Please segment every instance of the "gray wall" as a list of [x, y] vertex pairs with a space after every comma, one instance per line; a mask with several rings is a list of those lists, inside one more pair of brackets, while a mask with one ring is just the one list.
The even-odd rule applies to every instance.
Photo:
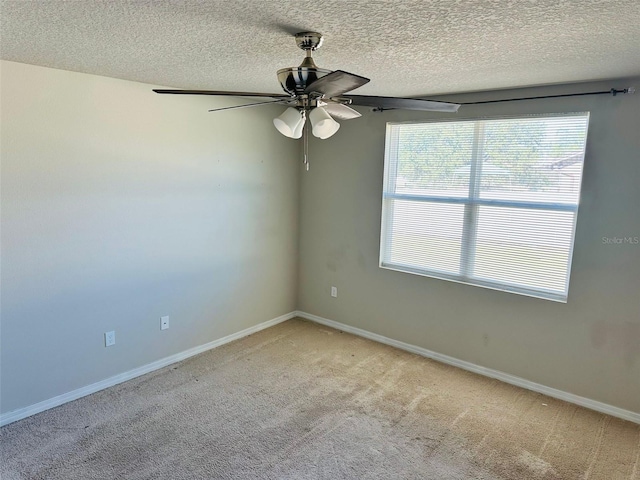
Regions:
[[[554, 112], [591, 111], [590, 125], [568, 303], [564, 304], [381, 269], [378, 265], [385, 128], [385, 122], [447, 117], [452, 115], [393, 111], [381, 113], [366, 112], [361, 119], [343, 122], [341, 129], [331, 140], [312, 142], [311, 172], [301, 176], [300, 271], [299, 310], [314, 314], [592, 399], [640, 413], [640, 245], [604, 245], [601, 237], [640, 236], [640, 94], [614, 97], [602, 96], [497, 104], [461, 108], [457, 118]], [[640, 84], [639, 80], [624, 81], [458, 96], [459, 101], [597, 90]], [[330, 285], [338, 286], [339, 298], [330, 298]]]
[[[311, 142], [311, 172], [300, 170], [298, 143], [278, 135], [270, 122], [282, 107], [264, 107], [212, 115], [205, 110], [235, 101], [153, 95], [148, 85], [7, 62], [1, 62], [2, 285], [0, 379], [0, 412], [15, 410], [235, 332], [289, 312], [295, 308], [636, 412], [640, 412], [640, 245], [604, 245], [601, 237], [640, 236], [640, 96], [595, 97], [464, 107], [456, 117], [590, 110], [591, 119], [569, 299], [563, 304], [380, 269], [378, 261], [385, 122], [442, 117], [446, 115], [409, 112], [364, 113], [364, 118], [346, 122], [331, 140]], [[639, 85], [632, 81], [459, 96], [460, 101]], [[116, 346], [104, 348], [103, 332], [116, 330]], [[171, 315], [171, 329], [159, 331], [159, 316]], [[339, 298], [330, 298], [330, 285], [339, 287]]]
[[[155, 95], [147, 85], [2, 61], [1, 67], [2, 243], [1, 380], [1, 412], [21, 408], [238, 331], [296, 309], [298, 192], [297, 143], [278, 134], [270, 121], [283, 107], [266, 107], [213, 114], [206, 109], [234, 103], [230, 100]], [[103, 332], [116, 330], [117, 345], [104, 348]], [[171, 315], [170, 330], [160, 331], [160, 315]]]

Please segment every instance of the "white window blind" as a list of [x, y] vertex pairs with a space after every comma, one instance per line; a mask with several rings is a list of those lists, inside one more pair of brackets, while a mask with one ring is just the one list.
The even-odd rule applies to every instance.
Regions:
[[514, 118], [418, 123], [391, 123], [387, 125], [380, 261], [381, 267], [528, 295], [566, 302], [589, 118], [589, 113]]

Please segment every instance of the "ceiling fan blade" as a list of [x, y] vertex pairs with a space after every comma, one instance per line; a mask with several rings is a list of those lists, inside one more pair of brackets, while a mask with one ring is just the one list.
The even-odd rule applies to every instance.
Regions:
[[328, 97], [338, 96], [355, 89], [369, 82], [370, 79], [340, 70], [337, 70], [314, 81], [305, 88], [304, 93], [318, 93]]
[[369, 96], [347, 95], [344, 97], [351, 99], [354, 105], [375, 107], [381, 109], [401, 109], [426, 111], [449, 112], [453, 113], [457, 112], [460, 106], [459, 104], [444, 102], [419, 99], [391, 97]]
[[245, 92], [223, 91], [195, 90], [160, 89], [153, 89], [154, 92], [161, 94], [170, 94], [193, 95], [201, 95], [224, 96], [253, 97], [280, 98], [290, 98], [290, 95], [280, 94], [265, 93]]
[[245, 104], [231, 106], [212, 109], [208, 110], [208, 112], [213, 112], [233, 109], [237, 109], [262, 105], [273, 104], [285, 104], [290, 101], [287, 99], [279, 99], [275, 100], [260, 102]]
[[328, 103], [322, 107], [333, 117], [340, 120], [347, 120], [357, 118], [361, 116], [361, 114], [355, 110], [345, 105], [337, 103]]

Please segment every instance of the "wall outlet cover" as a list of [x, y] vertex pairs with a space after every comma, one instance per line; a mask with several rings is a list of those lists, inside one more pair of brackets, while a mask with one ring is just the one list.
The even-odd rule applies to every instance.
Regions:
[[115, 344], [115, 331], [111, 331], [109, 332], [105, 332], [104, 337], [105, 335], [105, 347], [107, 347], [111, 346]]

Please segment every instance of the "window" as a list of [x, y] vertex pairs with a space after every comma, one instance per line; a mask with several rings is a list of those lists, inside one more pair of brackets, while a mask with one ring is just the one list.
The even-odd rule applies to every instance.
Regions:
[[589, 113], [514, 118], [418, 123], [388, 123], [387, 128], [380, 261], [380, 267], [566, 302], [586, 142]]

